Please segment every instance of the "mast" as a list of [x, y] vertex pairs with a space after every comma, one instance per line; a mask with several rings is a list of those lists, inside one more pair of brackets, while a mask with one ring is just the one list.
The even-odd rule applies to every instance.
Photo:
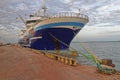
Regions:
[[80, 15], [81, 9], [79, 7], [78, 12], [78, 17]]
[[45, 0], [43, 0], [43, 3], [42, 8], [44, 13], [44, 17], [46, 14], [47, 8], [45, 4]]
[[26, 26], [26, 23], [24, 19], [23, 19], [21, 15], [19, 15], [19, 17]]

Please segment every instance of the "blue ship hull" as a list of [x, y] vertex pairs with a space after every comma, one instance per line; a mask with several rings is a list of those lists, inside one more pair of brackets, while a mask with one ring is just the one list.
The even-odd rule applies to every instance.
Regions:
[[67, 22], [68, 20], [67, 18], [65, 22], [65, 20], [63, 21], [62, 22], [62, 18], [60, 22], [58, 21], [59, 22], [54, 22], [54, 21], [50, 23], [49, 22], [47, 23], [46, 24], [47, 20], [44, 25], [43, 23], [42, 25], [42, 23], [34, 27], [33, 33], [34, 32], [32, 36], [30, 33], [27, 33], [26, 35], [28, 39], [24, 40], [23, 38], [23, 41], [19, 41], [23, 44], [20, 44], [26, 47], [29, 47], [33, 49], [40, 50], [65, 50], [69, 49], [69, 46], [71, 42], [79, 31], [83, 28], [87, 21], [85, 22], [83, 21], [82, 23], [82, 20], [77, 21], [75, 17], [75, 19], [76, 21], [73, 20], [73, 22], [69, 21], [71, 22]]
[[[41, 36], [43, 37], [39, 39], [35, 39], [31, 40], [31, 44], [30, 48], [36, 49], [39, 50], [56, 50], [57, 49], [64, 50], [68, 49], [70, 44], [72, 40], [75, 36], [80, 30], [81, 29], [74, 30], [67, 28], [45, 28], [47, 29], [38, 30], [36, 31], [34, 37], [38, 37]], [[54, 36], [55, 37], [52, 36], [53, 34]]]
[[[71, 42], [76, 35], [82, 28], [85, 24], [80, 22], [55, 22], [53, 23], [42, 25], [38, 27], [34, 28], [34, 35], [33, 37], [34, 39], [31, 38], [30, 41], [30, 48], [32, 48], [38, 50], [59, 50], [57, 49], [62, 50], [70, 49], [69, 48], [69, 46]], [[39, 37], [41, 36], [41, 38], [37, 38]]]

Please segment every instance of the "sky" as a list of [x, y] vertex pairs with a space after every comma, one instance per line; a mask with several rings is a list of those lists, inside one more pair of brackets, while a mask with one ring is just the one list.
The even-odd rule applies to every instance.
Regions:
[[[68, 11], [78, 12], [78, 9], [81, 9], [81, 13], [83, 13], [89, 16], [89, 24], [88, 22], [85, 26], [78, 34], [75, 38], [74, 40], [77, 41], [77, 40], [90, 41], [120, 41], [120, 4], [120, 0], [46, 0], [46, 5], [48, 8], [48, 13], [55, 13]], [[19, 15], [20, 15], [25, 18], [27, 18], [26, 14], [27, 15], [29, 15], [34, 13], [38, 10], [39, 10], [42, 5], [43, 0], [2, 0], [0, 3], [0, 42], [6, 43], [9, 42], [17, 42], [18, 40], [18, 36], [21, 32], [22, 29], [25, 29], [25, 25], [22, 22], [22, 21], [17, 18], [18, 16]]]

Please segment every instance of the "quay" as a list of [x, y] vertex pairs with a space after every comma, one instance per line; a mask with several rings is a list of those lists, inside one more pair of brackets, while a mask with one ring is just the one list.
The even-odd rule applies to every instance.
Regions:
[[67, 65], [58, 61], [51, 59], [41, 54], [35, 54], [35, 52], [30, 50], [30, 49], [25, 48], [21, 47], [8, 45], [9, 46], [1, 46], [0, 49], [0, 80], [120, 80], [120, 74], [107, 75], [98, 73], [96, 69], [96, 67], [92, 66], [83, 65], [79, 65], [75, 67], [73, 66]]

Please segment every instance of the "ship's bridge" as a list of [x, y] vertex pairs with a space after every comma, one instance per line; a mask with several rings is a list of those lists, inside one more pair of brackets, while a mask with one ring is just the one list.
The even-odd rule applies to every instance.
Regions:
[[47, 19], [47, 17], [39, 16], [33, 16], [35, 17], [30, 17], [30, 18], [26, 20], [26, 25], [28, 28], [35, 24], [36, 23], [40, 22], [46, 19]]

